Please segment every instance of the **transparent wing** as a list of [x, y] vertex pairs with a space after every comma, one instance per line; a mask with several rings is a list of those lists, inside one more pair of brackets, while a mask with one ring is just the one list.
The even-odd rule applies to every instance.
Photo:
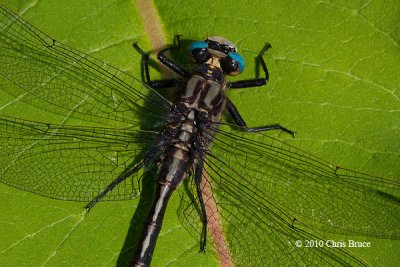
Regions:
[[[358, 234], [393, 239], [400, 239], [400, 183], [356, 172], [338, 167], [275, 139], [262, 134], [244, 132], [230, 126], [223, 126], [218, 129], [214, 129], [216, 133], [205, 161], [203, 196], [205, 203], [216, 203], [216, 208], [208, 211], [209, 232], [213, 233], [209, 239], [222, 238], [211, 225], [217, 220], [222, 226], [223, 238], [227, 243], [221, 255], [232, 255], [233, 260], [240, 266], [262, 266], [267, 262], [285, 266], [307, 264], [361, 266], [366, 264], [345, 250], [326, 246], [315, 248], [296, 247], [296, 241], [301, 240], [304, 244], [305, 240], [327, 240], [315, 231], [320, 231], [345, 234]], [[200, 210], [193, 185], [188, 184], [190, 200], [183, 204], [183, 211], [187, 220], [199, 231], [202, 229], [198, 214]], [[214, 240], [213, 245], [220, 251], [221, 240]], [[213, 139], [210, 133], [207, 139]]]
[[[154, 145], [156, 133], [127, 129], [88, 127], [81, 127], [49, 124], [23, 120], [7, 117], [0, 117], [0, 181], [18, 188], [52, 198], [79, 201], [90, 201], [106, 188], [106, 186], [124, 172], [139, 163], [143, 158], [143, 151], [147, 151], [150, 146]], [[138, 195], [138, 180], [144, 172], [140, 172], [127, 179], [112, 191], [107, 194], [105, 199], [110, 200], [128, 199]]]
[[[209, 185], [211, 193], [205, 199], [206, 205], [211, 206], [212, 201], [216, 203], [216, 209], [207, 216], [212, 227], [208, 226], [209, 238], [220, 252], [221, 256], [227, 258], [238, 266], [263, 266], [272, 264], [278, 266], [368, 266], [365, 262], [343, 249], [339, 248], [329, 248], [325, 246], [307, 247], [307, 241], [322, 240], [328, 240], [317, 232], [302, 223], [283, 210], [278, 204], [268, 200], [265, 196], [256, 191], [242, 188], [238, 185], [246, 180], [234, 180], [228, 173], [232, 169], [224, 164], [219, 165], [207, 160], [207, 167], [209, 171], [205, 171], [203, 189]], [[224, 226], [222, 231], [215, 227], [218, 221]], [[224, 187], [228, 179], [230, 184]], [[220, 242], [223, 234], [224, 241]]]
[[93, 122], [97, 125], [103, 125], [119, 127], [125, 127], [138, 124], [142, 116], [146, 116], [147, 121], [160, 121], [168, 110], [170, 103], [154, 91], [139, 81], [117, 69], [76, 50], [57, 42], [34, 27], [0, 4], [0, 74], [17, 86], [19, 88], [1, 88], [20, 100], [53, 113], [78, 119], [85, 122]]
[[[372, 176], [338, 167], [303, 151], [263, 134], [246, 133], [234, 128], [230, 130], [226, 126], [217, 130], [212, 149], [212, 156], [234, 168], [235, 172], [229, 172], [244, 178], [247, 183], [257, 189], [270, 199], [279, 204], [296, 216], [296, 218], [330, 232], [358, 234], [388, 238], [400, 238], [400, 186], [398, 182]], [[245, 181], [242, 186], [246, 186]]]

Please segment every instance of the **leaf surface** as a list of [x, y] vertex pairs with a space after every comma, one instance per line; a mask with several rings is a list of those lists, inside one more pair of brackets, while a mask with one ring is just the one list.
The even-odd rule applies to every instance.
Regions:
[[[279, 123], [297, 133], [294, 139], [284, 134], [274, 133], [278, 138], [341, 166], [368, 173], [397, 180], [400, 175], [400, 153], [399, 132], [400, 119], [399, 86], [400, 34], [398, 16], [400, 7], [396, 2], [363, 1], [296, 1], [279, 3], [274, 1], [191, 1], [172, 4], [168, 1], [154, 1], [166, 34], [171, 43], [174, 35], [183, 34], [185, 38], [197, 40], [210, 35], [224, 36], [236, 43], [246, 62], [246, 71], [236, 79], [253, 78], [256, 69], [254, 59], [266, 41], [274, 46], [265, 57], [270, 71], [270, 82], [265, 87], [232, 91], [229, 95], [251, 127]], [[100, 203], [88, 214], [84, 214], [83, 203], [52, 200], [0, 184], [0, 237], [0, 261], [2, 266], [100, 266], [114, 266], [130, 259], [132, 229], [130, 225], [139, 200]], [[2, 2], [21, 15], [26, 20], [55, 39], [98, 58], [140, 78], [140, 56], [130, 46], [135, 40], [146, 50], [150, 45], [145, 31], [134, 1], [70, 1], [61, 4], [54, 1], [7, 1]], [[199, 243], [181, 225], [175, 214], [180, 201], [178, 195], [171, 200], [153, 261], [153, 266], [209, 266], [218, 264], [212, 253], [198, 253]], [[337, 236], [337, 240], [349, 239], [371, 241], [372, 248], [354, 250], [356, 254], [375, 266], [397, 266], [400, 262], [394, 255], [400, 247], [399, 241], [359, 237]], [[33, 107], [28, 107], [22, 102], [0, 91], [0, 113], [17, 117], [36, 118], [54, 123], [63, 119]], [[0, 80], [1, 87], [7, 82]]]

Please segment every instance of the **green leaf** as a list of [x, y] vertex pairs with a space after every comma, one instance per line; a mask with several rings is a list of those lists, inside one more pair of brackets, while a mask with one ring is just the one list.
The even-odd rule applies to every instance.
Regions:
[[[238, 79], [253, 77], [255, 69], [254, 58], [265, 43], [270, 42], [273, 47], [266, 56], [270, 77], [270, 83], [264, 87], [230, 92], [230, 96], [250, 126], [278, 123], [297, 132], [295, 139], [277, 132], [278, 138], [344, 167], [397, 180], [400, 175], [399, 123], [400, 51], [399, 46], [400, 36], [398, 20], [399, 6], [396, 2], [362, 1], [294, 1], [290, 2], [262, 1], [190, 1], [173, 4], [168, 1], [154, 1], [167, 35], [172, 43], [173, 35], [182, 34], [189, 39], [201, 39], [208, 35], [218, 35], [226, 37], [237, 44], [246, 61], [246, 70]], [[0, 237], [0, 261], [2, 266], [26, 266], [51, 265], [81, 266], [116, 265], [119, 261], [119, 253], [123, 254], [122, 259], [129, 259], [131, 244], [130, 222], [138, 204], [138, 200], [98, 204], [90, 213], [85, 215], [82, 203], [52, 200], [0, 184]], [[56, 1], [7, 1], [2, 2], [22, 15], [29, 22], [54, 38], [111, 64], [139, 78], [140, 57], [130, 45], [137, 40], [144, 49], [149, 48], [148, 36], [155, 33], [146, 33], [133, 1], [70, 1], [61, 4]], [[176, 216], [179, 199], [177, 195], [171, 201], [153, 259], [153, 266], [210, 266], [217, 263], [212, 254], [198, 253], [198, 242], [180, 224]], [[372, 248], [354, 250], [358, 255], [375, 266], [397, 266], [400, 262], [395, 256], [400, 247], [399, 241], [374, 239], [367, 237], [341, 237], [336, 240], [360, 239], [372, 242]], [[17, 101], [11, 105], [3, 106], [13, 101], [12, 97], [0, 91], [0, 113], [25, 118], [40, 117], [42, 121], [59, 119], [45, 112], [29, 107]]]

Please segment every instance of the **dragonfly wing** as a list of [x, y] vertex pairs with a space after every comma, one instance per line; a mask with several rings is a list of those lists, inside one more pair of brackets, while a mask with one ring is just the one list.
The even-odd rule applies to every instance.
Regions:
[[3, 86], [2, 90], [6, 91], [19, 100], [44, 110], [64, 116], [77, 119], [86, 123], [92, 122], [98, 125], [104, 125], [116, 127], [125, 127], [139, 124], [142, 116], [146, 116], [147, 121], [158, 121], [164, 118], [171, 104], [156, 92], [136, 79], [111, 66], [96, 59], [86, 54], [62, 44], [43, 33], [3, 6], [0, 6], [0, 74], [13, 83], [14, 87]]
[[[395, 239], [400, 237], [400, 203], [399, 199], [400, 185], [396, 182], [340, 168], [289, 145], [263, 134], [244, 132], [234, 127], [222, 125], [206, 138], [213, 140], [205, 159], [205, 168], [203, 172], [203, 198], [206, 205], [210, 207], [207, 212], [209, 239], [221, 256], [229, 255], [235, 263], [241, 266], [261, 266], [268, 262], [283, 266], [314, 264], [325, 266], [347, 265], [352, 266], [364, 266], [368, 264], [344, 249], [327, 247], [325, 242], [322, 247], [305, 247], [307, 241], [318, 240], [324, 242], [328, 239], [317, 232], [320, 231], [346, 234], [353, 233]], [[181, 209], [187, 224], [191, 225], [200, 234], [202, 229], [201, 218], [201, 211], [193, 182], [187, 181], [185, 190], [190, 197], [183, 199]], [[302, 246], [297, 246], [297, 240], [302, 242]]]
[[243, 132], [238, 129], [225, 126], [217, 130], [212, 149], [212, 156], [229, 165], [235, 170], [229, 173], [243, 178], [239, 191], [243, 188], [252, 188], [277, 203], [300, 220], [316, 228], [335, 233], [346, 234], [350, 233], [385, 238], [400, 238], [400, 186], [398, 182], [372, 176], [338, 167], [303, 151], [264, 134]]
[[[308, 247], [307, 241], [323, 241], [328, 239], [289, 215], [275, 203], [271, 202], [258, 189], [242, 188], [241, 183], [250, 182], [239, 175], [234, 175], [230, 166], [214, 158], [206, 160], [206, 170], [203, 176], [203, 191], [209, 191], [205, 198], [206, 205], [211, 207], [215, 203], [216, 209], [208, 208], [209, 227], [208, 225], [209, 238], [216, 249], [221, 258], [230, 261], [239, 266], [264, 266], [273, 264], [279, 266], [369, 266], [364, 261], [344, 249], [338, 248], [330, 248], [324, 245], [313, 247]], [[221, 229], [218, 224], [222, 225]]]
[[[0, 181], [24, 190], [29, 191], [52, 198], [80, 201], [90, 201], [106, 188], [110, 183], [126, 170], [132, 168], [143, 159], [143, 151], [147, 151], [155, 143], [156, 133], [125, 129], [56, 125], [23, 120], [2, 116], [0, 120]], [[143, 173], [142, 171], [133, 175], [127, 179], [115, 189], [106, 195], [105, 200], [113, 200], [128, 199], [138, 195], [138, 179]]]

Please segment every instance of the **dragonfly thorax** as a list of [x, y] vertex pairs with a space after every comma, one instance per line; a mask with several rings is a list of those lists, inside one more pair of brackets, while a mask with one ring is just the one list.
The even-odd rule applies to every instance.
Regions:
[[[180, 102], [185, 104], [189, 108], [208, 113], [211, 121], [215, 122], [220, 120], [222, 113], [225, 108], [226, 104], [226, 100], [224, 92], [226, 87], [225, 86], [225, 81], [223, 76], [218, 76], [220, 80], [209, 79], [207, 73], [203, 73], [203, 75], [193, 75], [187, 82], [183, 92], [180, 99]], [[216, 69], [211, 69], [211, 71], [218, 72], [218, 68], [214, 68]]]

